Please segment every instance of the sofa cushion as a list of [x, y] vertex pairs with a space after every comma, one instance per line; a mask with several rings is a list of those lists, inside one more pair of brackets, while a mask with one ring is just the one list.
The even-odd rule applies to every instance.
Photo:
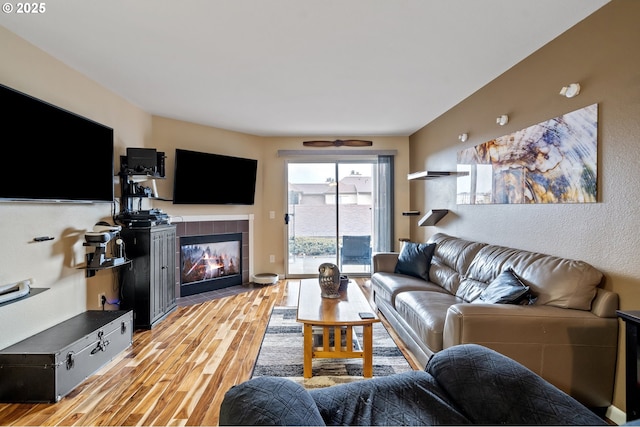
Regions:
[[456, 405], [474, 424], [493, 425], [605, 425], [606, 423], [583, 405], [519, 363], [491, 349], [475, 344], [464, 344], [451, 347], [433, 355], [425, 369], [452, 398]]
[[602, 273], [587, 263], [543, 254], [494, 245], [485, 245], [477, 254], [470, 266], [467, 274], [468, 278], [479, 282], [490, 283], [504, 270], [511, 267], [525, 285], [529, 286], [537, 298], [536, 305], [550, 305], [563, 308], [590, 310], [592, 301], [597, 293], [596, 288], [602, 280]]
[[393, 307], [395, 307], [395, 298], [401, 292], [417, 290], [429, 291], [447, 293], [445, 289], [431, 282], [412, 276], [394, 273], [380, 272], [372, 274], [371, 282], [377, 299], [381, 299], [388, 302]]
[[477, 253], [486, 244], [476, 242], [468, 241], [447, 235], [443, 233], [436, 233], [429, 239], [428, 243], [436, 243], [429, 273], [429, 280], [434, 283], [439, 285], [452, 294], [456, 294], [461, 280], [466, 273], [469, 266]]
[[443, 348], [443, 335], [444, 325], [448, 308], [452, 305], [464, 302], [462, 299], [448, 293], [428, 291], [408, 291], [399, 293], [396, 298], [395, 308], [398, 314], [407, 324], [413, 331], [433, 352], [437, 352]]
[[523, 302], [529, 303], [530, 299], [530, 288], [523, 283], [517, 276], [510, 267], [497, 276], [476, 299], [471, 302], [476, 303], [487, 303], [491, 304], [495, 303], [508, 304], [520, 304]]
[[395, 273], [399, 273], [416, 277], [421, 278], [425, 280], [429, 280], [429, 271], [433, 254], [435, 248], [435, 244], [420, 243], [406, 242], [403, 247], [398, 259], [395, 269]]

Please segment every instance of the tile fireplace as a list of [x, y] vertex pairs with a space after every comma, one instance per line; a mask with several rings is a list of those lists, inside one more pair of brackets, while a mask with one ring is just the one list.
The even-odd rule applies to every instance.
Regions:
[[237, 285], [249, 283], [250, 279], [250, 235], [252, 215], [247, 219], [223, 218], [219, 219], [199, 218], [178, 218], [171, 220], [176, 226], [176, 296], [183, 297]]
[[191, 236], [184, 236], [179, 239], [180, 251], [180, 296], [186, 296], [242, 284], [242, 233], [224, 233], [218, 234]]

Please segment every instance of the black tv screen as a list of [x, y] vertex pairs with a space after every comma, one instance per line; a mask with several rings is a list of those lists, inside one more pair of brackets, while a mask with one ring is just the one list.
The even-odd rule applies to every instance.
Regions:
[[0, 201], [81, 202], [114, 202], [114, 176], [113, 129], [0, 84], [0, 132], [3, 149], [9, 154], [4, 156], [0, 168]]
[[257, 160], [180, 149], [176, 149], [174, 177], [173, 204], [211, 204], [218, 205], [223, 204], [250, 205], [254, 204], [257, 168]]

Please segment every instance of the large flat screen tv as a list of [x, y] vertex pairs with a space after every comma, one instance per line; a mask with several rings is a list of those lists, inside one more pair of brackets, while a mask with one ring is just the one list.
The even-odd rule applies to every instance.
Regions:
[[74, 202], [79, 203], [114, 202], [114, 156], [113, 129], [0, 84], [0, 136], [5, 154], [0, 165], [0, 201]]
[[257, 168], [257, 160], [181, 149], [176, 149], [175, 160], [173, 199], [173, 204], [208, 204], [219, 205], [223, 204], [244, 205], [254, 205]]

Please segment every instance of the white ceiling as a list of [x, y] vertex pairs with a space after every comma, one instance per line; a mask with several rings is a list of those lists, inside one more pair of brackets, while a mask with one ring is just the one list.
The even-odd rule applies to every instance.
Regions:
[[409, 135], [433, 120], [610, 0], [164, 0], [60, 0], [45, 2], [46, 12], [38, 14], [1, 13], [0, 22], [3, 26], [152, 114], [263, 136], [347, 136]]

